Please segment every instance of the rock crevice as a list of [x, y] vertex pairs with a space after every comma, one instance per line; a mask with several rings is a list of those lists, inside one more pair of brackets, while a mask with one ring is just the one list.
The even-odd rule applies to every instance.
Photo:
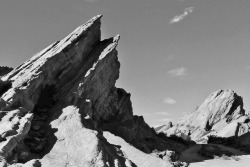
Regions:
[[[116, 81], [119, 77], [120, 64], [118, 60], [116, 47], [121, 36], [118, 35], [112, 38], [101, 41], [100, 20], [102, 16], [98, 15], [86, 23], [78, 28], [65, 38], [54, 43], [37, 54], [27, 61], [0, 78], [0, 90], [1, 94], [0, 103], [0, 159], [3, 159], [4, 164], [9, 166], [13, 165], [46, 166], [126, 166], [136, 166], [117, 145], [109, 143], [103, 135], [103, 131], [108, 131], [120, 137], [140, 150], [150, 153], [154, 150], [165, 150], [169, 148], [174, 148], [173, 144], [183, 147], [182, 145], [170, 140], [164, 140], [158, 137], [152, 128], [147, 125], [142, 117], [133, 115], [133, 111], [129, 93], [122, 89], [115, 86]], [[165, 164], [165, 166], [171, 166], [171, 164], [159, 159], [159, 164]]]
[[[191, 133], [191, 139], [200, 142], [206, 141], [208, 136], [215, 135], [221, 137], [237, 137], [241, 135], [240, 129], [244, 128], [249, 117], [246, 113], [243, 106], [243, 99], [233, 91], [229, 89], [219, 90], [213, 93], [209, 96], [206, 99], [195, 111], [187, 113], [187, 115], [179, 122], [171, 128], [164, 130], [164, 127], [157, 131], [166, 133], [168, 135], [172, 134], [177, 135], [188, 136], [188, 133]], [[245, 129], [243, 134], [248, 132], [250, 129]]]

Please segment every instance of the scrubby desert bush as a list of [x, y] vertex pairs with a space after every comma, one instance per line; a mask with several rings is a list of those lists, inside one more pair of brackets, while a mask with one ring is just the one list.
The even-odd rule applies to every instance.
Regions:
[[176, 141], [185, 145], [191, 145], [196, 144], [194, 141], [190, 140], [186, 140], [181, 137], [175, 135], [171, 135], [170, 134], [169, 139]]
[[207, 143], [220, 144], [222, 144], [228, 146], [236, 145], [236, 141], [234, 137], [226, 138], [216, 136], [212, 135], [210, 135], [209, 137], [208, 135], [208, 139]]
[[196, 144], [194, 141], [190, 140], [186, 140], [181, 137], [174, 135], [170, 135], [169, 137], [165, 134], [162, 132], [158, 133], [157, 136], [161, 138], [166, 140], [166, 139], [170, 140], [169, 139], [177, 142], [188, 146], [191, 145]]
[[200, 155], [206, 158], [211, 159], [217, 158], [218, 159], [225, 159], [225, 160], [229, 158], [230, 157], [234, 157], [235, 155], [235, 154], [229, 151], [220, 149], [220, 147], [216, 145], [202, 145], [201, 149], [197, 152]]
[[165, 133], [161, 132], [160, 132], [156, 135], [159, 137], [165, 139], [163, 138], [167, 138]]
[[176, 141], [180, 143], [186, 144], [188, 142], [181, 137], [175, 135], [171, 135], [170, 134], [169, 139]]

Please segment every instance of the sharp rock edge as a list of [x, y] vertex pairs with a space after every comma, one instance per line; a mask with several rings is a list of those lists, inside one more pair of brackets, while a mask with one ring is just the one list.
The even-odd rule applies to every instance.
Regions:
[[100, 167], [109, 166], [126, 166], [130, 167], [139, 166], [173, 166], [168, 160], [164, 160], [150, 154], [149, 153], [160, 151], [183, 149], [185, 146], [177, 142], [160, 137], [156, 134], [154, 130], [147, 125], [142, 116], [133, 116], [132, 105], [129, 94], [124, 89], [115, 87], [116, 81], [119, 77], [120, 64], [118, 60], [116, 47], [121, 36], [118, 35], [112, 38], [101, 40], [101, 33], [100, 28], [102, 15], [98, 15], [79, 27], [63, 39], [54, 43], [35, 55], [30, 59], [14, 69], [4, 72], [0, 80], [0, 166], [31, 166], [35, 167], [42, 166], [79, 166], [83, 167], [96, 166]]

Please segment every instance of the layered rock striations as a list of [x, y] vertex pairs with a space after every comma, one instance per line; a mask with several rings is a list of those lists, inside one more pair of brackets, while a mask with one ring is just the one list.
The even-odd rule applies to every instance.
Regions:
[[243, 108], [243, 102], [242, 97], [238, 96], [234, 91], [230, 90], [226, 89], [228, 90], [220, 90], [211, 94], [195, 111], [187, 114], [186, 118], [182, 121], [181, 120], [180, 124], [187, 124], [193, 126], [198, 126], [204, 129], [209, 130], [216, 124], [221, 121], [224, 120], [229, 123], [230, 122], [239, 118], [240, 117], [245, 115], [245, 112]]
[[[133, 116], [132, 105], [130, 99], [130, 94], [120, 88], [115, 88], [115, 83], [119, 76], [119, 72], [120, 64], [118, 60], [116, 47], [120, 38], [119, 35], [112, 38], [101, 41], [100, 20], [102, 16], [98, 15], [83, 25], [79, 27], [65, 38], [54, 43], [5, 75], [0, 78], [0, 154], [1, 166], [87, 166], [138, 166], [150, 164], [155, 164], [155, 166], [172, 166], [169, 162], [142, 152], [150, 153], [154, 150], [163, 151], [167, 149], [182, 149], [184, 146], [176, 142], [158, 137], [154, 130], [147, 125], [142, 117], [138, 116]], [[142, 157], [132, 157], [126, 154], [130, 153], [126, 142], [132, 144], [139, 155], [144, 157], [149, 162], [146, 164], [141, 161]], [[114, 142], [122, 143], [122, 146]], [[104, 131], [108, 131], [103, 135]]]
[[225, 90], [219, 90], [213, 93], [209, 96], [206, 99], [195, 111], [187, 113], [180, 122], [179, 122], [171, 128], [169, 128], [166, 130], [159, 130], [159, 132], [163, 132], [169, 135], [173, 134], [181, 136], [185, 138], [189, 136], [193, 139], [191, 140], [199, 141], [206, 140], [208, 135], [213, 135], [221, 137], [237, 137], [248, 132], [249, 130], [248, 124], [249, 120], [249, 115], [245, 111], [243, 107], [243, 101], [242, 97], [238, 96], [234, 91], [227, 89]]

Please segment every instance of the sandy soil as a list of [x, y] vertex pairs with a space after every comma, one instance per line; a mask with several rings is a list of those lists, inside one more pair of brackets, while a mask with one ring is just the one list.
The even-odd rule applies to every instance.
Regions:
[[110, 133], [105, 131], [103, 134], [106, 139], [107, 139], [109, 143], [119, 145], [121, 146], [121, 149], [125, 155], [129, 159], [138, 167], [172, 167], [172, 165], [171, 163], [155, 157], [149, 154], [146, 154], [137, 149], [129, 144], [121, 138]]
[[250, 155], [247, 155], [247, 153], [241, 151], [234, 148], [229, 147], [221, 145], [210, 144], [206, 145], [206, 147], [209, 151], [211, 148], [211, 150], [216, 147], [216, 151], [218, 150], [223, 151], [227, 151], [232, 153], [236, 155], [237, 156], [227, 157], [216, 157], [218, 158], [207, 160], [209, 159], [199, 154], [198, 152], [202, 147], [202, 145], [195, 145], [183, 151], [180, 155], [179, 160], [182, 161], [190, 163], [190, 167], [220, 167], [224, 166], [229, 167], [249, 167], [250, 165]]
[[239, 160], [237, 161], [233, 159], [229, 160], [217, 159], [211, 160], [207, 160], [203, 162], [193, 163], [191, 163], [189, 167], [249, 167], [250, 165], [250, 155], [241, 155], [243, 156], [238, 156]]

